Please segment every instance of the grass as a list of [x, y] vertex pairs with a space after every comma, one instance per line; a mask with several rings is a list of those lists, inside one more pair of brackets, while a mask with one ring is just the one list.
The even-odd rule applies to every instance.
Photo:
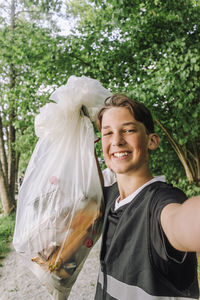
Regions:
[[[10, 244], [12, 240], [13, 236], [15, 222], [15, 218], [16, 214], [14, 213], [13, 213], [8, 216], [0, 216], [0, 260], [4, 258], [5, 258], [6, 254], [10, 251]], [[1, 262], [0, 261], [0, 266], [2, 266]]]

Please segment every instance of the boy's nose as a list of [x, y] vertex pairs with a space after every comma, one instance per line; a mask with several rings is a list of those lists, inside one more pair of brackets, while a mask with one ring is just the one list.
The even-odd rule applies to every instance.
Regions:
[[126, 144], [125, 143], [125, 141], [123, 137], [120, 133], [115, 133], [114, 135], [113, 133], [112, 146], [118, 146]]

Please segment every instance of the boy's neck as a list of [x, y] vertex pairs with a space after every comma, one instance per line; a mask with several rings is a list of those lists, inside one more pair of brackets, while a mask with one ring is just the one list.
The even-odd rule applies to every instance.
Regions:
[[128, 174], [117, 174], [117, 178], [118, 186], [120, 194], [120, 200], [121, 200], [127, 197], [133, 193], [139, 188], [154, 177], [152, 175], [149, 171], [142, 174], [126, 175]]

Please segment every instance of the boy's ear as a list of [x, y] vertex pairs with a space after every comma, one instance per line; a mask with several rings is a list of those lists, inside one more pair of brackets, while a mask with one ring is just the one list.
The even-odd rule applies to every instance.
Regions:
[[149, 135], [148, 148], [150, 150], [156, 150], [158, 147], [160, 143], [160, 137], [155, 133], [153, 133]]

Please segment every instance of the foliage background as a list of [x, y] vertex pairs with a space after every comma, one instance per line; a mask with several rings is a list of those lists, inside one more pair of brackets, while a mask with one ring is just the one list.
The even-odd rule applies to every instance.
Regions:
[[[200, 193], [200, 142], [199, 138], [200, 124], [200, 89], [199, 85], [200, 73], [200, 10], [199, 1], [186, 0], [174, 1], [164, 1], [154, 0], [150, 1], [82, 0], [65, 1], [53, 0], [10, 0], [1, 4], [0, 33], [1, 48], [0, 53], [0, 124], [2, 124], [0, 138], [0, 196], [4, 208], [4, 212], [9, 213], [13, 207], [13, 179], [16, 183], [17, 178], [26, 167], [29, 160], [37, 139], [34, 132], [34, 117], [42, 106], [49, 101], [49, 96], [56, 87], [66, 83], [70, 75], [82, 76], [83, 75], [97, 79], [107, 88], [114, 92], [124, 93], [146, 104], [152, 112], [157, 125], [156, 129], [161, 137], [161, 146], [151, 157], [151, 167], [154, 175], [165, 174], [168, 181], [180, 187], [190, 196]], [[63, 35], [58, 26], [58, 17], [68, 21], [73, 24], [68, 35]], [[101, 146], [99, 142], [96, 147], [98, 155], [102, 157]]]

